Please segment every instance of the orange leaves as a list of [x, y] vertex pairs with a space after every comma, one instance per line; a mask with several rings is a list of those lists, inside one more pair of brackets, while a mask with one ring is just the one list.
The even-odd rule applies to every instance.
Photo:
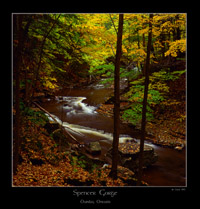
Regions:
[[[67, 155], [66, 159], [61, 161], [56, 167], [52, 165], [47, 163], [40, 166], [33, 165], [28, 163], [24, 162], [18, 166], [18, 174], [13, 176], [13, 185], [16, 186], [72, 186], [76, 185], [77, 186], [87, 185], [94, 186], [123, 186], [128, 185], [123, 182], [130, 178], [130, 174], [127, 172], [119, 172], [119, 176], [117, 180], [113, 180], [112, 178], [108, 176], [110, 172], [111, 166], [109, 166], [105, 169], [101, 169], [97, 168], [92, 171], [94, 172], [89, 172], [80, 167], [72, 166]], [[119, 166], [118, 168], [122, 170], [123, 167]]]
[[113, 115], [113, 111], [114, 105], [112, 104], [102, 104], [97, 110], [98, 112], [109, 117], [112, 117]]
[[124, 154], [132, 154], [136, 153], [140, 151], [140, 147], [138, 143], [134, 143], [128, 142], [127, 143], [123, 143], [119, 144], [119, 151], [120, 151]]
[[64, 177], [66, 174], [66, 170], [64, 169], [68, 166], [63, 166], [62, 164], [58, 167], [54, 166], [50, 164], [44, 164], [40, 166], [37, 166], [25, 163], [22, 163], [18, 168], [18, 173], [13, 178], [13, 184], [16, 186], [63, 186], [64, 182], [63, 176]]
[[23, 128], [23, 137], [22, 148], [20, 153], [20, 157], [22, 162], [18, 166], [18, 170], [16, 175], [13, 175], [13, 186], [124, 186], [128, 185], [126, 182], [132, 175], [127, 174], [127, 171], [119, 172], [119, 176], [118, 179], [113, 181], [113, 179], [109, 177], [111, 166], [104, 168], [100, 167], [103, 165], [96, 164], [90, 159], [85, 156], [80, 154], [77, 152], [72, 152], [74, 146], [70, 145], [70, 147], [68, 151], [63, 152], [59, 151], [59, 146], [55, 146], [55, 142], [45, 131], [45, 129], [40, 126], [36, 126], [30, 121], [26, 122], [28, 123], [23, 123], [22, 130]]

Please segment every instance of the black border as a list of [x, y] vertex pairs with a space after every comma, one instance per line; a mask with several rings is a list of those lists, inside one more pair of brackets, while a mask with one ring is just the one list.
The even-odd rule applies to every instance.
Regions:
[[[192, 153], [192, 148], [190, 140], [191, 131], [189, 130], [190, 124], [190, 117], [191, 111], [188, 103], [191, 96], [188, 89], [190, 85], [191, 78], [190, 69], [191, 46], [189, 42], [191, 36], [190, 32], [191, 26], [189, 26], [192, 20], [192, 11], [189, 7], [185, 8], [181, 7], [171, 8], [155, 8], [148, 7], [138, 8], [132, 4], [130, 5], [130, 1], [126, 4], [123, 2], [120, 4], [125, 4], [125, 8], [119, 5], [120, 7], [113, 6], [109, 7], [99, 6], [95, 8], [79, 5], [79, 7], [73, 8], [69, 7], [63, 8], [62, 1], [60, 4], [60, 8], [55, 8], [55, 5], [51, 6], [42, 7], [38, 7], [38, 4], [32, 2], [33, 5], [26, 8], [20, 7], [18, 3], [17, 7], [11, 3], [12, 7], [7, 10], [6, 14], [2, 20], [6, 23], [7, 33], [5, 39], [8, 38], [7, 44], [5, 49], [8, 59], [6, 67], [8, 72], [6, 79], [6, 86], [7, 90], [3, 92], [3, 97], [6, 101], [6, 107], [8, 111], [8, 114], [6, 122], [6, 127], [9, 127], [9, 131], [5, 138], [2, 138], [6, 143], [8, 157], [7, 155], [8, 162], [4, 168], [6, 168], [6, 173], [5, 171], [7, 181], [2, 180], [6, 185], [6, 191], [10, 196], [18, 197], [22, 200], [24, 199], [31, 200], [30, 206], [39, 204], [39, 200], [51, 201], [55, 202], [58, 197], [63, 197], [67, 205], [74, 204], [87, 207], [91, 206], [94, 208], [99, 205], [80, 204], [80, 199], [73, 195], [74, 188], [80, 191], [96, 191], [97, 194], [100, 189], [104, 188], [107, 191], [117, 191], [118, 193], [116, 197], [110, 199], [112, 204], [102, 204], [103, 207], [116, 205], [117, 206], [126, 203], [125, 205], [134, 204], [135, 201], [139, 203], [139, 199], [135, 196], [148, 197], [157, 194], [162, 196], [166, 192], [175, 196], [180, 195], [186, 194], [189, 192], [194, 191], [192, 187], [193, 186], [192, 179], [192, 165], [191, 161]], [[12, 38], [11, 29], [11, 23], [12, 13], [51, 13], [49, 12], [64, 13], [153, 13], [187, 13], [187, 86], [187, 138], [189, 139], [187, 143], [187, 187], [95, 187], [29, 187], [12, 187], [11, 153], [12, 145], [11, 141], [12, 135], [12, 126], [11, 113], [12, 83], [12, 72], [10, 71], [12, 64], [12, 51], [11, 42]], [[41, 196], [45, 193], [48, 197], [47, 199]], [[33, 196], [37, 196], [36, 201], [35, 203]], [[90, 198], [93, 199], [98, 198], [95, 196]], [[92, 2], [98, 5], [99, 2]], [[196, 135], [191, 138], [195, 139]], [[6, 88], [2, 86], [2, 90]], [[4, 81], [3, 85], [5, 85]]]

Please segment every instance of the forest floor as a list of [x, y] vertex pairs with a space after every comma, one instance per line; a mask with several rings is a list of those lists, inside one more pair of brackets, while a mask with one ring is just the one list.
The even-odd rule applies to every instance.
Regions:
[[[111, 170], [111, 165], [104, 165], [104, 162], [91, 159], [82, 153], [78, 145], [70, 142], [70, 139], [65, 138], [65, 146], [58, 143], [49, 131], [45, 128], [44, 124], [38, 122], [38, 118], [32, 116], [35, 112], [39, 115], [37, 108], [30, 108], [31, 116], [25, 117], [23, 118], [22, 129], [22, 133], [21, 137], [22, 139], [19, 162], [16, 175], [13, 174], [13, 180], [12, 182], [13, 186], [21, 187], [28, 186], [40, 186], [44, 187], [55, 186], [105, 186], [132, 186], [136, 185], [137, 180], [135, 177], [135, 173], [127, 168], [118, 165], [118, 178], [115, 180], [108, 176]], [[141, 182], [145, 186], [149, 184]]]

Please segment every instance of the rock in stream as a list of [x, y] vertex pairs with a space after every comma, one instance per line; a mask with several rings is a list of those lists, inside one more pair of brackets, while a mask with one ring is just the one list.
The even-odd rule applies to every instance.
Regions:
[[101, 147], [99, 142], [97, 141], [93, 142], [89, 142], [91, 143], [87, 144], [86, 148], [87, 152], [88, 152], [93, 155], [96, 155], [101, 153]]
[[[120, 143], [119, 146], [119, 163], [120, 165], [128, 168], [134, 171], [138, 169], [139, 165], [139, 157], [140, 145], [139, 143], [127, 142], [125, 143]], [[146, 145], [144, 145], [143, 164], [144, 168], [145, 167], [149, 166], [157, 161], [158, 157], [156, 153], [154, 152], [154, 148], [150, 146]], [[112, 157], [112, 148], [108, 151], [107, 155], [108, 157]]]

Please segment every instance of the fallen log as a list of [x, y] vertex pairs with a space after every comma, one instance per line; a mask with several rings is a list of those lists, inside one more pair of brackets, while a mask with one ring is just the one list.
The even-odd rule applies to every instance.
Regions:
[[[63, 130], [64, 135], [67, 137], [66, 134], [71, 138], [77, 143], [80, 145], [84, 143], [80, 143], [73, 135], [69, 133], [70, 132], [66, 130], [66, 128], [65, 128], [60, 124], [59, 123], [59, 128]], [[57, 123], [58, 123], [56, 119], [46, 110], [40, 106], [40, 105], [35, 102], [32, 103], [35, 105], [41, 110], [46, 113]], [[84, 137], [84, 135], [71, 129], [68, 127], [66, 127], [69, 129]]]

